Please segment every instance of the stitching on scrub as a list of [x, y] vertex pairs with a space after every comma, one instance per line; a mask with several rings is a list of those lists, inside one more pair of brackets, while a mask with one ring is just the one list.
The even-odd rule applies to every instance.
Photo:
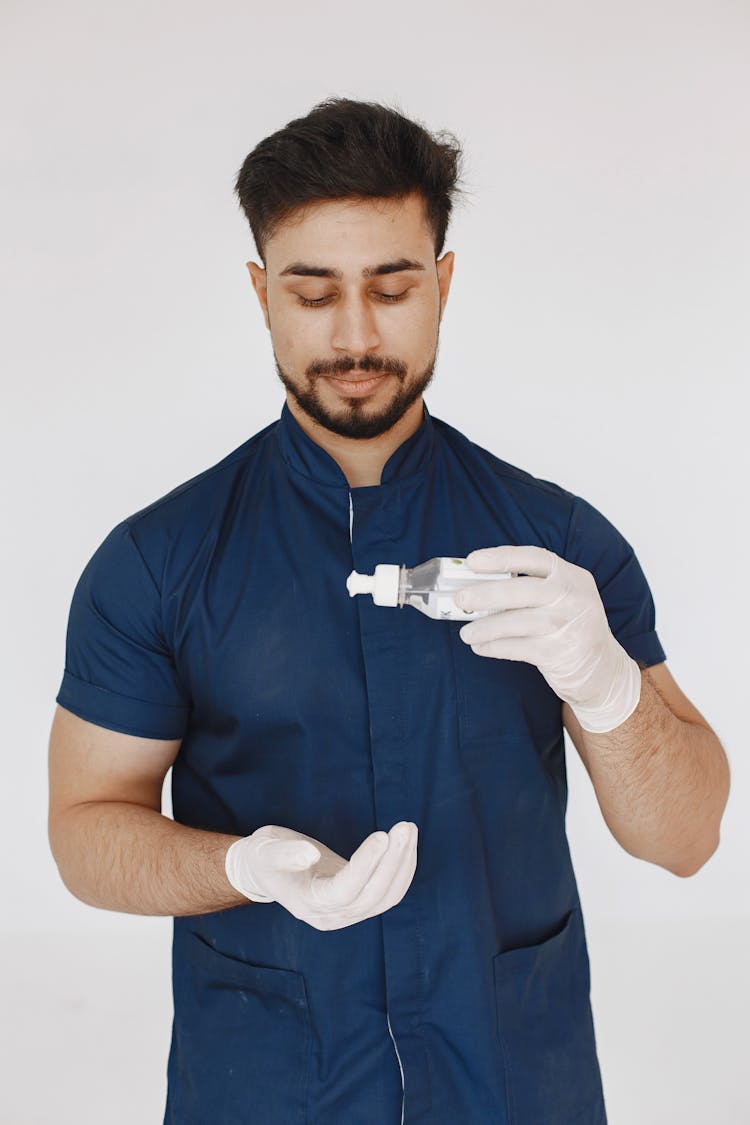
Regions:
[[221, 459], [219, 463], [207, 468], [188, 480], [176, 486], [166, 494], [126, 518], [125, 523], [135, 522], [167, 502], [177, 499], [190, 489], [197, 486], [215, 473], [232, 467], [253, 456], [259, 456], [263, 448], [263, 441], [267, 440], [272, 437], [272, 430], [279, 423], [273, 422], [247, 440], [252, 444], [243, 453], [239, 452], [248, 442], [244, 443]]
[[332, 489], [348, 491], [351, 488], [346, 480], [341, 484], [332, 484], [321, 482], [298, 469], [289, 463], [280, 448], [279, 454], [286, 469], [305, 480], [314, 483], [317, 487], [327, 489]]
[[574, 495], [572, 503], [565, 536], [562, 548], [560, 553], [562, 558], [566, 558], [567, 554], [568, 545], [570, 538], [570, 532], [573, 522], [576, 509], [577, 497]]
[[[627, 641], [643, 640], [649, 638], [656, 638], [658, 641], [658, 631], [655, 629], [651, 629], [643, 632], [631, 634], [618, 635], [617, 639], [622, 644]], [[663, 647], [660, 642], [659, 640], [660, 647]]]
[[164, 642], [164, 654], [168, 657], [172, 668], [181, 688], [182, 692], [186, 699], [190, 699], [190, 693], [178, 669], [172, 648], [169, 644], [164, 619], [164, 601], [162, 592], [151, 571], [130, 527], [126, 521], [125, 526], [126, 532], [142, 564], [153, 584], [159, 597], [161, 638]]
[[499, 1043], [504, 1063], [504, 1079], [506, 1112], [508, 1120], [508, 1125], [516, 1125], [515, 1105], [513, 1095], [513, 1085], [514, 1081], [509, 1048], [506, 1042], [501, 1026], [501, 1014], [498, 994], [497, 971], [497, 961], [499, 954], [495, 954], [492, 958], [493, 994], [493, 1005], [495, 1013], [495, 1020], [496, 1038]]
[[[319, 488], [343, 490], [351, 491], [351, 487], [346, 481], [342, 484], [330, 484], [322, 482], [296, 468], [290, 464], [281, 452], [282, 460], [289, 471], [315, 484]], [[409, 484], [417, 481], [425, 475], [427, 465], [417, 472], [408, 477], [401, 479], [401, 478], [378, 485], [368, 486], [356, 486], [358, 490], [361, 488], [387, 488], [394, 485], [405, 483]]]
[[[456, 706], [456, 738], [458, 747], [463, 748], [465, 744], [462, 729], [462, 722], [461, 717], [464, 705], [463, 686], [463, 682], [459, 674], [456, 647], [456, 643], [451, 636], [449, 645], [450, 649], [453, 670]], [[452, 630], [453, 633], [458, 634], [458, 629]], [[464, 643], [459, 636], [459, 640], [463, 645]]]
[[[126, 534], [135, 548], [136, 552], [154, 587], [161, 601], [161, 590], [154, 577], [136, 540], [131, 530], [126, 521], [125, 528]], [[162, 620], [162, 633], [164, 633], [163, 624]]]
[[[426, 928], [422, 924], [422, 915], [416, 898], [413, 905], [417, 934], [417, 950], [419, 965], [419, 973], [422, 984], [419, 1009], [421, 1016], [418, 1026], [424, 1027], [428, 1017], [427, 1008], [425, 959], [423, 955], [426, 942], [424, 936]], [[408, 702], [406, 691], [407, 676], [402, 673], [399, 677], [399, 686], [401, 698], [401, 744], [404, 751], [406, 747], [406, 718]], [[427, 1050], [423, 1049], [423, 1057], [427, 1074], [427, 1084], [430, 1106], [432, 1103], [432, 1081]], [[411, 759], [407, 757], [407, 762]]]
[[[501, 1050], [505, 1064], [505, 1068], [506, 1079], [505, 1084], [506, 1112], [508, 1117], [509, 1125], [516, 1125], [515, 1107], [512, 1090], [514, 1080], [510, 1058], [504, 1037], [501, 1032], [498, 1037], [500, 1041]], [[497, 1005], [497, 998], [494, 1003]]]
[[[645, 649], [650, 650], [651, 646], [651, 639], [654, 639], [663, 653], [664, 651], [655, 628], [645, 632], [623, 636], [617, 636], [616, 638], [621, 645], [636, 662], [642, 670], [653, 665], [665, 662], [666, 658], [666, 652], [663, 656], [653, 660], [651, 664], [645, 662], [641, 656], [633, 656], [628, 650], [628, 642], [636, 641], [641, 642], [645, 638], [648, 642]], [[641, 648], [641, 643], [636, 647]], [[649, 651], [649, 659], [651, 659], [651, 655]]]
[[[625, 642], [645, 638], [655, 638], [662, 651], [664, 651], [658, 636], [658, 632], [655, 627], [653, 629], [633, 634], [615, 635], [618, 642], [625, 648]], [[574, 495], [567, 529], [561, 553], [562, 558], [566, 558], [570, 537], [571, 528], [573, 524], [580, 498]], [[611, 576], [607, 585], [617, 577], [625, 566], [629, 565], [636, 556], [631, 544], [626, 539], [625, 542], [630, 549], [631, 555], [626, 558], [623, 564], [615, 574]], [[643, 668], [651, 665], [641, 665], [639, 657], [632, 657]], [[606, 586], [599, 591], [601, 595]], [[654, 662], [661, 663], [662, 659]]]
[[187, 711], [191, 710], [189, 704], [171, 704], [162, 702], [143, 699], [136, 697], [131, 697], [122, 693], [116, 692], [78, 676], [66, 667], [64, 669], [66, 675], [81, 683], [117, 698], [141, 703], [149, 706]]
[[175, 664], [170, 647], [168, 643], [164, 624], [163, 601], [162, 591], [150, 569], [130, 527], [126, 523], [125, 526], [127, 534], [137, 554], [157, 593], [159, 599], [160, 613], [161, 640], [163, 640], [165, 650], [164, 654], [169, 656], [173, 665]]
[[[421, 923], [421, 911], [418, 906], [418, 899], [414, 900], [414, 917], [417, 934], [417, 955], [419, 967], [419, 978], [422, 982], [421, 995], [419, 999], [419, 1020], [418, 1027], [424, 1027], [427, 1020], [427, 1002], [425, 986], [427, 975], [425, 971], [425, 959], [423, 953], [425, 945], [425, 928]], [[403, 674], [403, 670], [399, 669], [399, 689], [401, 700], [400, 738], [401, 748], [406, 751], [406, 718], [408, 702], [406, 692], [407, 676]], [[432, 1076], [430, 1072], [430, 1060], [427, 1055], [424, 1045], [422, 1054], [427, 1074], [427, 1093], [432, 1107]], [[407, 755], [404, 774], [409, 780], [409, 792], [412, 792], [412, 779], [408, 770], [409, 756]], [[403, 1113], [404, 1101], [401, 1105], [401, 1113]], [[417, 853], [419, 847], [417, 843]]]
[[[491, 451], [468, 438], [466, 434], [447, 423], [443, 420], [432, 416], [433, 422], [447, 431], [451, 431], [468, 444], [481, 455], [490, 459], [486, 466], [495, 477], [502, 477], [521, 485], [535, 487], [544, 492], [551, 493], [558, 497], [562, 495], [576, 498], [572, 492], [556, 482], [537, 477], [520, 467], [504, 461]], [[456, 446], [460, 443], [452, 441], [450, 433], [441, 435], [452, 453], [456, 454]]]
[[167, 738], [183, 738], [183, 734], [171, 736], [167, 736], [162, 732], [157, 732], [152, 729], [146, 730], [142, 727], [136, 728], [126, 723], [119, 723], [112, 725], [116, 721], [107, 716], [99, 715], [95, 708], [90, 710], [86, 707], [82, 708], [76, 703], [71, 705], [62, 702], [61, 706], [87, 721], [92, 721], [96, 724], [119, 733], [129, 734], [138, 737], [153, 738], [161, 740]]

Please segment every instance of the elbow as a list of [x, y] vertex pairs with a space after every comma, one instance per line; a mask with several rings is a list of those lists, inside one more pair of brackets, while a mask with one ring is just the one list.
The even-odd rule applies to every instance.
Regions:
[[99, 903], [95, 901], [92, 895], [83, 888], [60, 863], [57, 863], [58, 874], [62, 883], [66, 889], [76, 900], [89, 907], [98, 907]]
[[727, 759], [723, 755], [723, 766], [721, 786], [718, 790], [719, 795], [717, 799], [718, 809], [714, 818], [714, 830], [707, 850], [704, 840], [702, 848], [696, 848], [688, 860], [684, 859], [678, 864], [669, 868], [677, 876], [683, 878], [691, 877], [703, 868], [717, 851], [720, 843], [721, 822], [728, 800], [730, 788], [730, 773]]
[[50, 817], [48, 823], [48, 839], [51, 855], [55, 862], [60, 880], [71, 895], [79, 901], [89, 906], [94, 905], [84, 891], [75, 877], [76, 865], [74, 859], [71, 855], [71, 849], [69, 835], [65, 832], [62, 818], [58, 819]]
[[91, 905], [83, 895], [76, 883], [69, 868], [62, 859], [61, 855], [51, 848], [52, 855], [55, 862], [60, 880], [68, 892], [79, 901], [87, 905]]
[[698, 873], [708, 862], [718, 849], [719, 843], [719, 837], [717, 836], [716, 840], [710, 851], [701, 853], [700, 858], [692, 858], [688, 861], [683, 861], [678, 864], [670, 865], [668, 869], [675, 875], [680, 878], [688, 878]]
[[55, 818], [49, 813], [47, 832], [49, 848], [61, 880], [68, 890], [71, 890], [65, 860], [66, 851], [65, 842], [65, 836], [58, 818]]
[[695, 875], [705, 865], [701, 862], [700, 864], [683, 867], [673, 867], [669, 869], [672, 874], [680, 878], [685, 879], [689, 878]]

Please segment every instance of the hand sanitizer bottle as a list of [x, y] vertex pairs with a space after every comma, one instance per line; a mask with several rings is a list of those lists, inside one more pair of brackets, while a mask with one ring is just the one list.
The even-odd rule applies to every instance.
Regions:
[[496, 610], [464, 611], [453, 602], [453, 595], [458, 589], [479, 581], [495, 581], [512, 577], [510, 572], [478, 572], [471, 570], [463, 558], [437, 557], [410, 569], [396, 564], [378, 564], [373, 575], [367, 575], [352, 571], [347, 580], [347, 589], [351, 597], [361, 593], [371, 593], [375, 605], [399, 607], [411, 605], [433, 619], [464, 621], [489, 615]]

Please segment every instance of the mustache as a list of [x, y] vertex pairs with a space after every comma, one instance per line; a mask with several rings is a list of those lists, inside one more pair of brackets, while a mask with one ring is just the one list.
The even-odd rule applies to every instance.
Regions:
[[383, 358], [367, 357], [358, 363], [349, 358], [342, 357], [327, 363], [319, 361], [310, 365], [308, 369], [308, 376], [324, 376], [345, 377], [351, 374], [363, 373], [376, 374], [391, 373], [402, 379], [407, 374], [407, 366], [400, 361]]

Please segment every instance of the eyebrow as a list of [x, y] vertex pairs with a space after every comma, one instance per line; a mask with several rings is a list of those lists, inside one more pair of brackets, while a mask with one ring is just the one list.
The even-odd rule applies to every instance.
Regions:
[[[363, 268], [362, 277], [367, 278], [410, 270], [425, 270], [425, 265], [421, 262], [403, 257], [397, 260], [370, 267]], [[279, 277], [290, 275], [297, 276], [330, 278], [340, 280], [344, 277], [342, 271], [324, 267], [320, 267], [301, 262], [294, 262], [280, 272]]]

